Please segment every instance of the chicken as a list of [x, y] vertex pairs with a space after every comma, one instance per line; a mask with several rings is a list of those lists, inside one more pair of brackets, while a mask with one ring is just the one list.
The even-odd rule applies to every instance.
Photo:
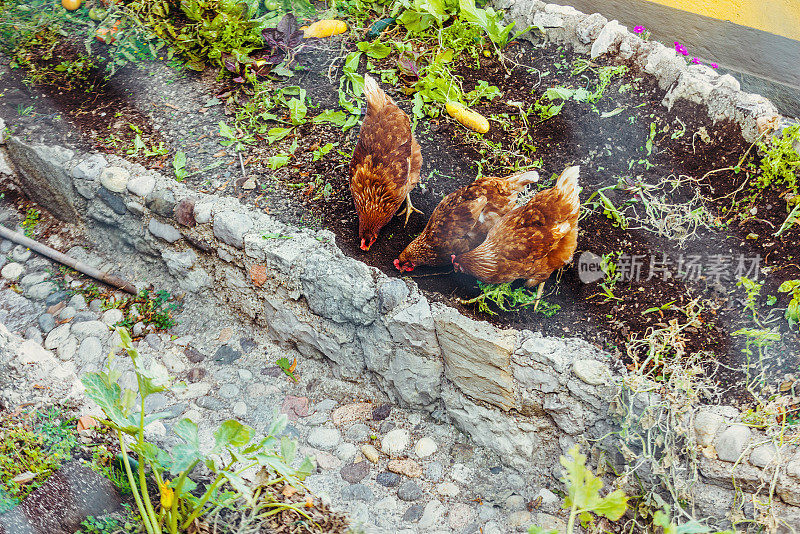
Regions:
[[538, 181], [539, 176], [536, 171], [530, 171], [503, 178], [484, 176], [446, 196], [435, 209], [422, 233], [411, 242], [394, 262], [395, 267], [402, 272], [409, 271], [420, 265], [437, 265], [450, 263], [452, 254], [461, 254], [474, 248], [484, 241], [488, 232], [504, 215], [515, 207], [518, 194], [529, 184]]
[[538, 192], [528, 203], [505, 214], [489, 232], [484, 242], [477, 247], [465, 253], [455, 254], [451, 257], [454, 267], [457, 271], [469, 273], [486, 282], [493, 283], [503, 283], [522, 278], [526, 279], [525, 286], [530, 287], [539, 284], [536, 307], [542, 294], [545, 280], [556, 270], [570, 262], [577, 245], [578, 222], [580, 207], [578, 195], [579, 166], [574, 166], [566, 169], [557, 180], [555, 187]]
[[399, 214], [405, 214], [407, 223], [412, 211], [422, 213], [411, 205], [410, 192], [419, 181], [422, 158], [420, 147], [412, 133], [409, 118], [378, 85], [374, 78], [367, 73], [364, 77], [364, 90], [367, 101], [367, 110], [349, 168], [350, 174], [350, 186], [359, 220], [360, 249], [367, 251], [377, 238], [380, 231], [396, 213], [404, 199], [407, 207]]

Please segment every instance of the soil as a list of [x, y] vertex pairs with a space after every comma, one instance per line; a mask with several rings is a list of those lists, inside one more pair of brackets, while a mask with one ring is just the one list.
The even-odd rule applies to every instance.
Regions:
[[[777, 238], [772, 236], [787, 215], [781, 191], [766, 190], [745, 208], [733, 202], [751, 191], [747, 183], [758, 172], [753, 148], [738, 173], [724, 168], [736, 166], [749, 147], [735, 123], [712, 123], [702, 107], [681, 100], [669, 111], [660, 104], [665, 94], [650, 76], [638, 72], [631, 64], [625, 74], [614, 77], [595, 105], [568, 100], [558, 114], [546, 121], [530, 112], [527, 128], [514, 101], [526, 109], [540, 99], [548, 87], [591, 88], [597, 85], [597, 70], [609, 62], [599, 59], [580, 75], [571, 74], [576, 60], [585, 58], [567, 46], [519, 41], [506, 50], [506, 65], [496, 57], [482, 58], [478, 69], [473, 58], [457, 59], [454, 68], [468, 92], [482, 79], [499, 88], [503, 96], [474, 108], [491, 119], [492, 129], [483, 138], [468, 131], [447, 116], [421, 121], [415, 132], [423, 153], [422, 180], [410, 197], [425, 216], [414, 214], [404, 228], [401, 218], [393, 218], [369, 252], [358, 249], [357, 222], [348, 185], [347, 164], [358, 134], [357, 127], [345, 132], [331, 125], [304, 123], [284, 142], [272, 147], [263, 138], [239, 155], [219, 145], [218, 121], [233, 123], [233, 102], [246, 102], [248, 93], [227, 80], [218, 81], [215, 73], [192, 73], [161, 61], [127, 67], [106, 82], [93, 72], [94, 91], [66, 90], [56, 82], [32, 87], [21, 84], [23, 74], [16, 72], [2, 78], [9, 99], [0, 108], [0, 116], [21, 125], [62, 115], [84, 143], [103, 150], [122, 152], [135, 136], [128, 123], [138, 126], [148, 145], [165, 142], [170, 156], [138, 157], [140, 163], [168, 174], [174, 151], [184, 150], [190, 163], [187, 183], [201, 191], [232, 195], [285, 221], [333, 230], [343, 252], [396, 277], [393, 260], [424, 227], [427, 218], [444, 195], [472, 181], [478, 173], [503, 175], [538, 160], [543, 187], [568, 165], [581, 164], [582, 214], [576, 261], [546, 282], [544, 301], [561, 309], [550, 317], [527, 308], [488, 316], [459, 301], [479, 295], [475, 279], [446, 268], [417, 268], [410, 276], [430, 298], [460, 308], [463, 313], [501, 325], [539, 331], [547, 335], [582, 337], [636, 365], [636, 358], [628, 352], [629, 340], [675, 322], [684, 323], [689, 304], [697, 299], [702, 327], [685, 330], [687, 350], [713, 353], [707, 367], [720, 385], [731, 390], [729, 401], [752, 402], [745, 386], [760, 369], [743, 370], [748, 338], [733, 334], [742, 328], [756, 328], [735, 275], [745, 274], [764, 283], [757, 308], [762, 322], [780, 331], [782, 339], [769, 348], [764, 363], [770, 384], [793, 379], [800, 363], [800, 335], [782, 316], [789, 297], [776, 291], [782, 281], [800, 278], [796, 255], [800, 247], [800, 228], [797, 224]], [[337, 89], [343, 57], [356, 46], [341, 35], [297, 56], [304, 68], [284, 85], [299, 85], [308, 91], [311, 116], [324, 109], [338, 109]], [[643, 212], [641, 188], [660, 187], [656, 194], [677, 209], [683, 206], [705, 209], [708, 226], [699, 228], [683, 241], [643, 227], [631, 214]], [[612, 289], [613, 296], [602, 296], [600, 282], [583, 283], [578, 275], [577, 258], [586, 251], [599, 255], [614, 253], [641, 261], [640, 279], [620, 280]], [[609, 201], [627, 214], [628, 227], [605, 215], [593, 192], [620, 183], [626, 186], [603, 190]], [[277, 170], [267, 168], [267, 157], [286, 150], [294, 141], [298, 145], [288, 166]], [[515, 149], [512, 143], [528, 130], [535, 149]], [[409, 114], [411, 100], [395, 88], [386, 89]], [[665, 256], [670, 262], [670, 277], [650, 268]], [[336, 149], [314, 162], [313, 151], [331, 141]], [[37, 110], [33, 118], [19, 117], [17, 110], [35, 101]], [[740, 261], [759, 258], [755, 271], [737, 270]], [[247, 177], [255, 177], [259, 187], [252, 191], [241, 188]], [[63, 55], [74, 53], [82, 43], [65, 41]], [[728, 262], [717, 276], [707, 270], [713, 262]], [[695, 273], [690, 266], [698, 261], [706, 265], [706, 273]], [[653, 224], [674, 220], [661, 214], [650, 219]], [[392, 66], [392, 58], [374, 62], [377, 68]], [[116, 147], [107, 141], [112, 133], [122, 140]], [[769, 294], [777, 299], [772, 308], [764, 302]], [[753, 207], [755, 216], [736, 217]], [[664, 187], [670, 179], [678, 185]]]

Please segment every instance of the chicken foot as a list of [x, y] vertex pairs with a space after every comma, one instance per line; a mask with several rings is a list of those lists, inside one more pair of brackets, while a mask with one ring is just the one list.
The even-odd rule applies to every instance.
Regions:
[[424, 213], [417, 209], [412, 205], [410, 197], [410, 192], [406, 198], [406, 207], [396, 215], [400, 216], [405, 215], [405, 220], [404, 227], [406, 226], [412, 212], [416, 212], [422, 214]]
[[536, 299], [533, 310], [534, 310], [534, 314], [537, 310], [541, 299], [542, 298], [545, 282], [541, 282], [538, 286], [537, 290]]

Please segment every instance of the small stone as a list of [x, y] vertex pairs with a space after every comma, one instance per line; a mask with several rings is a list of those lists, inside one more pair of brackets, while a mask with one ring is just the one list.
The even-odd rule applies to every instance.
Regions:
[[184, 349], [184, 353], [190, 363], [199, 363], [203, 361], [206, 356], [202, 353], [192, 347], [187, 347]]
[[724, 424], [725, 420], [720, 414], [704, 410], [697, 413], [695, 417], [694, 426], [696, 438], [699, 445], [703, 447], [707, 447], [711, 445], [720, 427]]
[[365, 424], [361, 423], [357, 423], [350, 426], [345, 432], [346, 438], [351, 441], [357, 442], [361, 442], [365, 441], [369, 438], [370, 432], [370, 428]]
[[[195, 401], [197, 405], [203, 408], [214, 411], [219, 411], [224, 408], [224, 404], [216, 398], [207, 395], [199, 398]], [[194, 385], [201, 385], [199, 384], [191, 384]]]
[[422, 476], [422, 468], [418, 463], [410, 459], [404, 459], [400, 460], [392, 460], [388, 462], [387, 469], [393, 472], [404, 475], [410, 478], [416, 478]]
[[5, 279], [13, 281], [18, 279], [22, 275], [24, 271], [24, 267], [19, 263], [13, 262], [15, 263], [10, 263], [4, 266], [0, 272], [0, 276]]
[[424, 510], [423, 506], [419, 504], [415, 504], [410, 507], [402, 516], [402, 521], [406, 522], [411, 523], [419, 521], [423, 514]]
[[526, 510], [522, 510], [520, 511], [516, 511], [510, 514], [509, 515], [507, 521], [508, 526], [512, 529], [516, 529], [522, 527], [526, 527], [530, 525], [531, 521], [531, 513]]
[[16, 245], [12, 251], [12, 258], [15, 262], [24, 263], [31, 257], [31, 250], [21, 245]]
[[76, 310], [70, 306], [66, 306], [58, 313], [59, 321], [67, 321], [73, 319], [76, 313]]
[[373, 494], [371, 489], [363, 484], [353, 484], [342, 489], [341, 494], [343, 500], [346, 501], [355, 501], [353, 500], [368, 502], [373, 500]]
[[76, 313], [73, 317], [72, 322], [73, 324], [90, 321], [96, 321], [98, 317], [96, 313], [87, 310], [85, 311], [81, 311]]
[[475, 513], [472, 507], [463, 503], [456, 503], [451, 507], [448, 517], [448, 524], [453, 530], [460, 531], [466, 527], [471, 522], [475, 515]]
[[195, 220], [198, 224], [206, 224], [211, 220], [213, 203], [209, 202], [199, 202], [195, 204], [193, 213]]
[[189, 197], [180, 201], [175, 208], [175, 218], [178, 223], [189, 228], [196, 225], [193, 212], [194, 210], [195, 201]]
[[396, 427], [395, 423], [391, 421], [385, 420], [380, 424], [379, 428], [379, 432], [383, 434], [385, 434], [389, 432], [395, 428]]
[[748, 426], [737, 424], [729, 427], [717, 438], [716, 447], [717, 455], [720, 460], [731, 462], [737, 462], [750, 441], [751, 431]]
[[246, 403], [242, 401], [239, 401], [233, 404], [232, 410], [235, 416], [240, 417], [244, 417], [247, 413], [247, 407]]
[[410, 480], [408, 480], [399, 486], [397, 492], [398, 498], [404, 501], [410, 502], [418, 500], [422, 497], [422, 490], [417, 484]]
[[101, 299], [93, 299], [89, 304], [89, 310], [93, 312], [98, 313], [102, 311], [102, 306], [103, 304]]
[[58, 347], [57, 352], [58, 357], [63, 361], [68, 361], [73, 359], [78, 348], [78, 343], [75, 337], [70, 336]]
[[368, 460], [373, 463], [377, 464], [379, 460], [379, 454], [377, 450], [372, 445], [366, 444], [361, 446], [361, 451]]
[[230, 383], [221, 385], [218, 391], [219, 396], [226, 399], [233, 399], [239, 397], [240, 393], [240, 388], [234, 384], [228, 384]]
[[541, 504], [543, 508], [552, 507], [557, 507], [560, 503], [560, 498], [547, 488], [542, 488], [537, 495], [537, 499], [541, 499]]
[[750, 454], [750, 463], [755, 466], [761, 468], [767, 467], [769, 465], [774, 461], [778, 451], [776, 447], [772, 442], [755, 447]]
[[45, 300], [45, 306], [49, 307], [64, 301], [68, 299], [69, 295], [66, 291], [58, 291], [49, 295]]
[[515, 511], [524, 510], [526, 507], [525, 498], [519, 495], [513, 494], [506, 498], [505, 504], [505, 508], [510, 511], [514, 512]]
[[71, 325], [68, 323], [59, 326], [50, 331], [45, 340], [45, 348], [48, 350], [53, 350], [58, 348], [70, 336]]
[[113, 308], [104, 312], [101, 318], [102, 322], [107, 325], [111, 326], [118, 323], [124, 319], [124, 315], [122, 311], [118, 309]]
[[153, 212], [162, 217], [168, 219], [173, 217], [175, 205], [175, 196], [172, 190], [164, 188], [153, 191], [147, 198], [146, 204]]
[[308, 435], [308, 443], [313, 447], [322, 450], [332, 450], [337, 447], [341, 440], [341, 436], [339, 430], [335, 428], [321, 427], [317, 427]]
[[213, 219], [213, 233], [216, 238], [225, 243], [240, 249], [243, 248], [243, 242], [244, 234], [252, 229], [253, 223], [250, 217], [246, 214], [230, 211], [225, 211], [220, 213], [215, 213]]
[[49, 276], [49, 274], [45, 272], [37, 272], [39, 273], [34, 273], [23, 276], [20, 281], [20, 285], [24, 288], [40, 283], [46, 280]]
[[9, 252], [13, 247], [13, 243], [9, 240], [3, 239], [0, 243], [0, 253], [5, 254]]
[[437, 445], [433, 439], [426, 437], [422, 437], [417, 443], [414, 448], [414, 453], [420, 458], [425, 458], [430, 456], [434, 454], [438, 449]]
[[387, 418], [391, 414], [392, 404], [384, 403], [374, 409], [372, 413], [372, 419], [376, 421], [381, 421]]
[[335, 453], [338, 458], [344, 462], [351, 462], [358, 452], [357, 447], [351, 443], [343, 442], [336, 449]]
[[81, 310], [86, 309], [87, 305], [84, 296], [80, 294], [74, 294], [70, 299], [67, 306], [74, 308], [76, 310]]
[[73, 178], [93, 181], [97, 179], [103, 168], [108, 165], [107, 161], [102, 154], [92, 154], [83, 160], [71, 170], [71, 174]]
[[123, 215], [126, 213], [127, 209], [125, 202], [119, 195], [113, 193], [102, 187], [100, 187], [97, 192], [97, 197], [109, 207], [112, 211], [118, 215]]
[[196, 383], [202, 380], [206, 375], [206, 370], [198, 367], [194, 367], [187, 372], [187, 380], [192, 383]]
[[409, 290], [405, 282], [397, 278], [390, 278], [388, 281], [380, 285], [377, 292], [381, 310], [382, 313], [387, 313], [393, 309], [408, 296]]
[[596, 360], [575, 360], [573, 364], [573, 371], [580, 380], [590, 385], [599, 385], [609, 383], [611, 379], [611, 373], [607, 364]]
[[42, 282], [32, 286], [27, 289], [26, 294], [30, 299], [37, 300], [43, 300], [55, 290], [54, 284], [50, 282]]
[[99, 177], [101, 185], [110, 191], [117, 193], [121, 193], [125, 191], [130, 175], [128, 171], [120, 167], [112, 167], [105, 167], [100, 173]]
[[560, 518], [550, 514], [540, 512], [535, 515], [534, 523], [542, 528], [544, 532], [548, 532], [552, 530], [559, 532], [566, 532], [566, 523]]
[[87, 362], [99, 362], [102, 357], [102, 352], [103, 350], [101, 341], [95, 337], [91, 336], [84, 339], [80, 344], [78, 350], [78, 354], [82, 361]]
[[428, 463], [425, 468], [425, 478], [433, 482], [437, 482], [443, 478], [444, 472], [444, 466], [440, 462], [434, 461]]
[[145, 330], [146, 326], [143, 321], [138, 321], [133, 325], [132, 330], [132, 337], [137, 338], [141, 337]]
[[384, 471], [379, 473], [376, 477], [376, 482], [381, 485], [387, 487], [394, 487], [398, 485], [400, 481], [400, 476], [394, 472]]
[[280, 409], [281, 413], [285, 413], [290, 420], [296, 421], [298, 418], [307, 416], [309, 412], [308, 404], [309, 402], [307, 397], [298, 397], [287, 395], [282, 404]]
[[372, 405], [369, 403], [351, 403], [338, 408], [331, 413], [331, 420], [336, 426], [340, 426], [358, 421], [362, 421], [368, 419], [372, 413]]
[[242, 356], [242, 353], [238, 350], [229, 345], [224, 345], [218, 348], [214, 356], [215, 361], [221, 364], [231, 364]]
[[340, 471], [341, 478], [351, 484], [358, 483], [368, 475], [370, 470], [370, 463], [366, 461], [362, 461], [357, 463], [351, 463], [344, 466]]
[[[144, 337], [144, 341], [154, 350], [160, 350], [163, 346], [163, 342], [158, 335], [153, 333], [149, 333]], [[192, 362], [195, 363], [197, 362]]]
[[139, 175], [130, 179], [127, 184], [127, 189], [133, 194], [143, 198], [147, 197], [154, 189], [156, 181], [154, 177], [150, 175]]
[[452, 498], [457, 496], [460, 492], [460, 488], [455, 484], [451, 482], [444, 482], [437, 485], [436, 488], [437, 493], [443, 496]]
[[444, 514], [445, 509], [442, 503], [437, 500], [430, 500], [425, 506], [423, 514], [419, 521], [419, 529], [422, 531], [426, 531], [438, 522]]
[[178, 229], [171, 225], [162, 223], [152, 217], [148, 224], [148, 229], [152, 235], [170, 243], [174, 243], [182, 238], [182, 234]]
[[38, 322], [39, 327], [44, 334], [47, 334], [56, 327], [55, 321], [52, 315], [48, 313], [43, 313], [45, 314], [40, 315], [37, 322]]
[[410, 437], [407, 430], [398, 428], [391, 431], [382, 439], [381, 446], [381, 450], [388, 455], [395, 455], [406, 449], [410, 442]]
[[469, 482], [472, 477], [472, 472], [470, 468], [463, 464], [457, 463], [451, 467], [450, 475], [454, 481], [464, 484], [466, 484]]
[[786, 468], [786, 472], [788, 475], [796, 480], [800, 480], [800, 459], [794, 459], [787, 464]]

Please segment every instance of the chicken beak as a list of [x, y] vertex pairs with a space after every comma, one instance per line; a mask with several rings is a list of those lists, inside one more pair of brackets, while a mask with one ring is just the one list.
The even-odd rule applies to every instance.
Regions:
[[396, 269], [402, 272], [404, 271], [403, 267], [400, 264], [399, 259], [395, 259], [393, 263]]

